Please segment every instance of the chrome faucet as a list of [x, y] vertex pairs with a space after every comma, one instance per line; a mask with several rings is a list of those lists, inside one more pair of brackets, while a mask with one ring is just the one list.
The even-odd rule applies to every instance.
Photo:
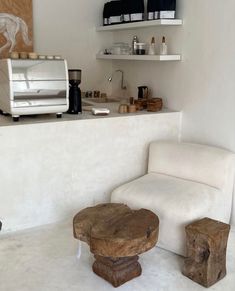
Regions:
[[107, 81], [112, 82], [114, 74], [117, 72], [120, 72], [121, 74], [121, 88], [122, 90], [126, 90], [127, 88], [128, 87], [124, 86], [124, 72], [121, 70], [116, 70], [112, 75], [112, 76], [107, 79], [109, 80]]

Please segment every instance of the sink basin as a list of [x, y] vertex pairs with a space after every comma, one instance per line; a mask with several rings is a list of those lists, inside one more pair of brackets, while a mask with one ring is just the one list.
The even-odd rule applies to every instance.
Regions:
[[82, 101], [82, 106], [92, 106], [92, 104], [84, 101]]
[[86, 102], [89, 103], [89, 101], [93, 103], [113, 103], [121, 101], [115, 98], [84, 98], [83, 101], [85, 104]]

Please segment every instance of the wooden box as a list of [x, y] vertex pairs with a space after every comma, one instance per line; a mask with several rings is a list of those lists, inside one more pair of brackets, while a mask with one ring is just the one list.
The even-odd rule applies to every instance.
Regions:
[[139, 100], [135, 100], [134, 103], [136, 105], [136, 109], [137, 111], [147, 109], [147, 99], [137, 99]]
[[161, 111], [163, 106], [163, 103], [162, 98], [151, 98], [153, 99], [149, 99], [147, 102], [147, 111], [154, 112]]

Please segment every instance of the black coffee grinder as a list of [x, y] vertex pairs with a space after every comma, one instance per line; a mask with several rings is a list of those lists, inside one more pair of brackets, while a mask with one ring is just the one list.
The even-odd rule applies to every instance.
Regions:
[[69, 96], [69, 106], [68, 113], [71, 114], [77, 114], [82, 113], [82, 108], [81, 91], [79, 87], [79, 86], [81, 82], [81, 77], [82, 71], [77, 69], [73, 69], [75, 70], [69, 70], [69, 81], [70, 85]]

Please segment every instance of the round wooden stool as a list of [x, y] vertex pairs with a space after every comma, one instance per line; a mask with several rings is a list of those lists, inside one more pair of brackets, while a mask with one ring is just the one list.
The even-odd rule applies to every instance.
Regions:
[[138, 260], [138, 255], [143, 253], [149, 250], [155, 246], [157, 242], [159, 229], [159, 221], [157, 216], [152, 212], [146, 209], [132, 210], [127, 206], [123, 204], [115, 204], [110, 203], [106, 204], [102, 204], [84, 209], [75, 216], [73, 221], [74, 237], [85, 242], [90, 246], [90, 250], [95, 256], [96, 260], [93, 265], [93, 271], [98, 275], [111, 283], [115, 288], [134, 278], [141, 275], [142, 270]]

